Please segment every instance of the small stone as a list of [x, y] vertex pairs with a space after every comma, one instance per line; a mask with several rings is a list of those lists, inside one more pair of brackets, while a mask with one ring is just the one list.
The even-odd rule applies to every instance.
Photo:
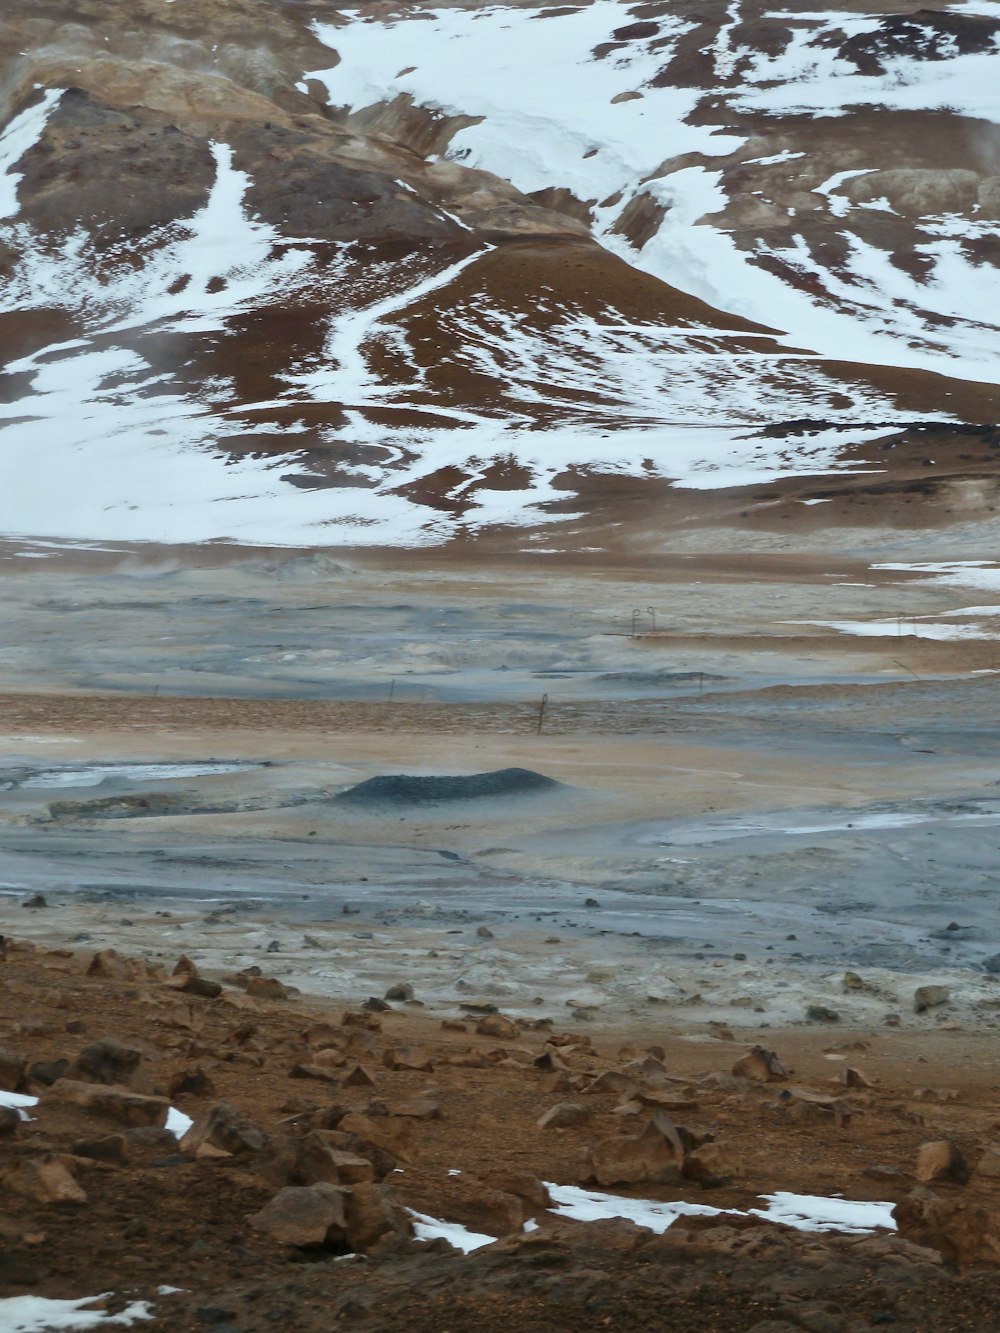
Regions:
[[378, 997], [372, 996], [362, 1002], [361, 1009], [368, 1012], [374, 1013], [391, 1012], [391, 1006], [384, 1000]]
[[1000, 953], [991, 956], [983, 960], [982, 966], [985, 971], [990, 974], [1000, 974]]
[[812, 1004], [807, 1007], [806, 1015], [809, 1022], [834, 1023], [838, 1023], [841, 1017], [838, 1011], [832, 1009], [822, 1005]]
[[591, 1108], [578, 1103], [560, 1103], [548, 1110], [538, 1119], [537, 1123], [540, 1128], [574, 1128], [588, 1124], [592, 1117]]
[[116, 1165], [123, 1165], [126, 1160], [126, 1140], [123, 1134], [112, 1134], [78, 1141], [72, 1145], [72, 1153], [76, 1156], [83, 1157]]
[[585, 901], [584, 906], [587, 908], [599, 908], [600, 904], [598, 900], [592, 897], [588, 897]]
[[749, 1079], [756, 1082], [765, 1082], [780, 1081], [788, 1077], [787, 1071], [775, 1053], [760, 1046], [756, 1045], [735, 1063], [732, 1070], [733, 1075]]
[[519, 1028], [512, 1020], [501, 1014], [492, 1014], [484, 1017], [477, 1023], [476, 1029], [477, 1034], [505, 1040], [515, 1039], [519, 1034]]
[[48, 908], [49, 905], [44, 895], [40, 893], [36, 893], [22, 903], [22, 907], [30, 909], [41, 909]]
[[486, 925], [482, 925], [477, 928], [476, 933], [478, 937], [485, 939], [494, 939], [495, 937], [493, 932]]
[[21, 1117], [15, 1108], [0, 1104], [0, 1137], [6, 1138], [15, 1134], [21, 1123]]
[[26, 1072], [26, 1059], [4, 1049], [0, 1049], [0, 1089], [8, 1091], [16, 1091], [22, 1082]]
[[64, 1058], [52, 1060], [35, 1062], [29, 1066], [27, 1073], [29, 1081], [49, 1088], [66, 1074], [70, 1067], [70, 1062]]
[[96, 952], [87, 968], [87, 975], [114, 980], [136, 980], [142, 975], [143, 969], [133, 960], [124, 958], [113, 949], [107, 949]]
[[248, 980], [246, 990], [247, 995], [255, 999], [274, 1000], [286, 1000], [291, 993], [290, 989], [274, 977], [252, 977]]
[[360, 1063], [354, 1065], [352, 1069], [347, 1073], [343, 1080], [343, 1087], [375, 1087], [375, 1078]]
[[993, 1180], [1000, 1178], [1000, 1148], [990, 1145], [980, 1158], [975, 1170], [977, 1176]]
[[384, 1000], [398, 1002], [407, 1002], [414, 1000], [414, 987], [409, 983], [404, 983], [398, 982], [389, 987], [385, 994]]
[[860, 991], [866, 989], [866, 984], [862, 978], [858, 973], [851, 971], [846, 971], [842, 979], [842, 985], [846, 991]]
[[171, 976], [164, 981], [164, 986], [172, 990], [188, 995], [193, 995], [201, 998], [210, 999], [216, 998], [222, 994], [222, 988], [221, 984], [193, 973], [182, 972]]
[[948, 1003], [950, 998], [950, 993], [948, 988], [942, 985], [925, 985], [917, 988], [914, 993], [914, 1008], [916, 1013], [922, 1013], [930, 1009], [942, 1006]]

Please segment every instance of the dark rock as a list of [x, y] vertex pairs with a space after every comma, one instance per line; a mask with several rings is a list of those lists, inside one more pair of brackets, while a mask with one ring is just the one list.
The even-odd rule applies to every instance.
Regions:
[[142, 1060], [142, 1053], [137, 1049], [113, 1039], [103, 1039], [89, 1045], [78, 1055], [74, 1065], [74, 1074], [79, 1080], [126, 1086], [130, 1083]]
[[127, 1156], [126, 1139], [123, 1134], [112, 1134], [94, 1138], [90, 1138], [78, 1141], [72, 1145], [73, 1155], [118, 1165], [124, 1164]]
[[340, 803], [380, 805], [421, 805], [449, 801], [532, 795], [557, 789], [562, 785], [536, 772], [520, 768], [509, 768], [478, 774], [456, 776], [420, 777], [401, 775], [389, 775], [368, 779], [333, 798]]
[[413, 1001], [414, 997], [414, 989], [412, 985], [408, 983], [395, 983], [386, 991], [384, 999], [388, 1001], [403, 1002]]

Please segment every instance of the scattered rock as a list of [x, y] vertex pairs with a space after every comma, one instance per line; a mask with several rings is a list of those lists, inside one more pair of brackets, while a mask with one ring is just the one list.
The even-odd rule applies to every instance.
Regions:
[[223, 988], [221, 984], [190, 972], [181, 972], [171, 976], [164, 981], [164, 986], [174, 991], [207, 999], [213, 999], [218, 997], [222, 994]]
[[164, 1125], [169, 1111], [169, 1102], [163, 1097], [142, 1095], [126, 1087], [82, 1082], [61, 1077], [42, 1098], [42, 1107], [55, 1103], [75, 1105], [93, 1116], [105, 1118], [127, 1126]]
[[491, 1014], [480, 1019], [476, 1026], [477, 1034], [505, 1040], [514, 1039], [520, 1035], [520, 1029], [512, 1020], [501, 1014]]
[[567, 1102], [558, 1104], [550, 1108], [538, 1119], [537, 1123], [540, 1128], [571, 1128], [578, 1127], [588, 1124], [592, 1118], [591, 1108], [578, 1103]]
[[55, 1060], [39, 1061], [32, 1063], [27, 1070], [27, 1078], [29, 1083], [46, 1087], [51, 1087], [69, 1071], [71, 1062], [63, 1057]]
[[96, 952], [87, 968], [87, 975], [106, 979], [124, 981], [135, 980], [143, 975], [144, 969], [135, 960], [122, 958], [115, 949], [106, 949]]
[[15, 1108], [7, 1106], [0, 1106], [0, 1138], [6, 1138], [15, 1134], [21, 1123], [21, 1117]]
[[935, 1140], [923, 1144], [918, 1151], [915, 1173], [916, 1179], [923, 1184], [933, 1181], [949, 1181], [963, 1186], [968, 1182], [970, 1173], [967, 1165], [958, 1147], [951, 1140]]
[[347, 1190], [321, 1181], [313, 1186], [288, 1186], [279, 1191], [260, 1212], [250, 1217], [249, 1222], [254, 1229], [280, 1244], [302, 1247], [326, 1248], [342, 1252], [347, 1252], [345, 1204]]
[[224, 1100], [212, 1105], [207, 1114], [194, 1123], [180, 1141], [180, 1151], [198, 1156], [215, 1156], [223, 1154], [240, 1155], [258, 1152], [266, 1147], [268, 1140], [264, 1131]]
[[22, 1161], [4, 1170], [0, 1176], [0, 1187], [5, 1193], [12, 1194], [39, 1204], [81, 1204], [87, 1202], [87, 1195], [74, 1178], [64, 1163], [53, 1154], [47, 1154], [41, 1158]]
[[420, 1072], [432, 1072], [436, 1061], [427, 1051], [416, 1048], [404, 1047], [395, 1049], [387, 1049], [383, 1057], [384, 1066], [393, 1071], [409, 1070]]
[[123, 1134], [112, 1134], [94, 1138], [82, 1139], [73, 1144], [72, 1151], [75, 1156], [83, 1157], [116, 1165], [124, 1165], [127, 1156], [126, 1139]]
[[942, 1006], [948, 1003], [950, 998], [950, 990], [944, 985], [925, 985], [917, 988], [914, 993], [914, 1008], [916, 1013], [923, 1013], [930, 1009]]
[[940, 1252], [946, 1260], [965, 1268], [978, 1263], [997, 1264], [1000, 1260], [1000, 1214], [992, 1209], [961, 1198], [942, 1199], [924, 1187], [903, 1198], [892, 1211], [900, 1237], [921, 1246], [929, 1247]]
[[484, 925], [480, 925], [477, 929], [476, 933], [479, 938], [488, 939], [494, 939], [495, 937], [494, 932], [488, 927]]
[[412, 1225], [410, 1220], [385, 1187], [369, 1182], [359, 1182], [350, 1190], [346, 1203], [346, 1224], [348, 1245], [353, 1252], [366, 1253], [375, 1247], [384, 1237], [412, 1235]]
[[584, 1183], [593, 1182], [602, 1186], [657, 1183], [674, 1183], [680, 1179], [684, 1160], [684, 1147], [676, 1128], [665, 1112], [657, 1112], [641, 1134], [634, 1136], [611, 1137], [596, 1145], [588, 1154]]
[[77, 1057], [72, 1071], [80, 1081], [90, 1081], [98, 1083], [126, 1086], [131, 1082], [142, 1060], [142, 1054], [140, 1050], [113, 1039], [103, 1039], [88, 1045]]
[[868, 1089], [874, 1086], [873, 1081], [860, 1070], [852, 1066], [847, 1066], [841, 1071], [840, 1081], [849, 1088], [859, 1088]]
[[343, 1079], [343, 1086], [348, 1087], [375, 1087], [375, 1079], [367, 1069], [361, 1064], [355, 1064]]
[[732, 1072], [735, 1076], [749, 1079], [756, 1082], [780, 1081], [788, 1077], [786, 1069], [773, 1051], [769, 1051], [759, 1045], [755, 1046], [734, 1064]]
[[8, 1091], [16, 1091], [21, 1085], [25, 1076], [27, 1063], [25, 1059], [5, 1049], [0, 1049], [0, 1089]]
[[832, 1023], [836, 1023], [840, 1022], [841, 1016], [839, 1012], [826, 1006], [816, 1004], [812, 1004], [807, 1007], [806, 1016], [809, 1022]]
[[1000, 1178], [1000, 1148], [990, 1145], [980, 1158], [975, 1169], [976, 1177], [993, 1180]]
[[247, 995], [254, 999], [275, 1000], [285, 1000], [294, 992], [275, 977], [250, 977], [247, 982], [246, 991]]
[[396, 1002], [408, 1002], [414, 1000], [414, 987], [409, 983], [398, 982], [389, 987], [385, 994], [385, 1000]]
[[740, 1159], [732, 1148], [713, 1141], [702, 1145], [685, 1155], [682, 1170], [685, 1178], [694, 1180], [706, 1187], [719, 1187], [731, 1181], [740, 1171]]

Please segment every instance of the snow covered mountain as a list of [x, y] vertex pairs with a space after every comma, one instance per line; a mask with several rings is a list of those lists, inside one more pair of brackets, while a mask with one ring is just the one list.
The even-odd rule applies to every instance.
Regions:
[[[417, 544], [587, 514], [625, 488], [711, 490], [826, 474], [886, 472], [889, 447], [901, 485], [928, 464], [989, 477], [1000, 410], [1000, 2], [972, 0], [935, 11], [851, 4], [843, 13], [733, 2], [371, 6], [336, 11], [320, 0], [6, 0], [0, 61], [0, 534], [85, 540], [234, 541], [268, 544]], [[988, 512], [992, 483], [976, 493]]]

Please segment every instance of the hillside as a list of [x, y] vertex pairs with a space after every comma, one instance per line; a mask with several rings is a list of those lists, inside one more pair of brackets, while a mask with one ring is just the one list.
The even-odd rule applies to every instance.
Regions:
[[41, 538], [408, 546], [556, 521], [557, 543], [586, 544], [595, 522], [628, 524], [634, 504], [683, 487], [682, 510], [699, 517], [708, 491], [821, 475], [888, 474], [888, 490], [973, 480], [969, 517], [990, 513], [997, 389], [1000, 130], [992, 88], [1000, 15], [988, 0], [932, 11], [852, 5], [839, 14], [750, 4], [443, 7], [331, 9], [320, 3], [90, 0], [72, 5], [10, 0], [0, 49], [0, 533]]

